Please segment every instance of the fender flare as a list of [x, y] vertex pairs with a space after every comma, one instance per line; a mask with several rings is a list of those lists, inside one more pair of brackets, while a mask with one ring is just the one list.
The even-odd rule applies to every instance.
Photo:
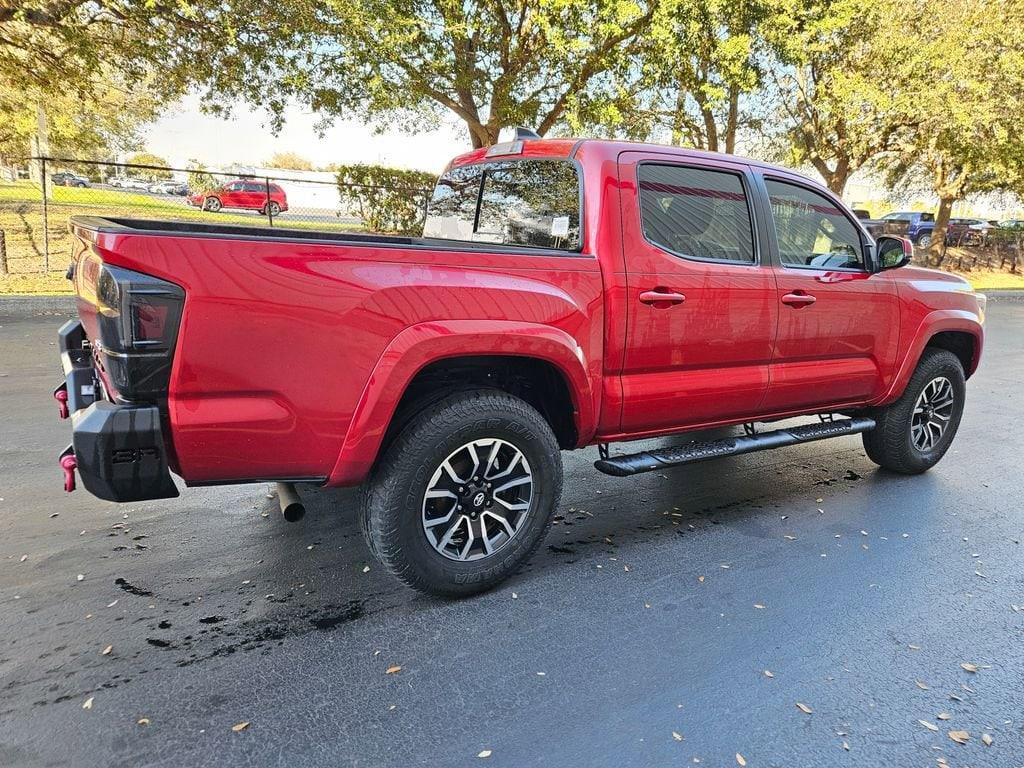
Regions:
[[326, 486], [353, 485], [363, 481], [375, 463], [386, 431], [402, 396], [416, 375], [429, 364], [446, 359], [471, 356], [518, 356], [539, 359], [554, 365], [565, 378], [572, 401], [579, 445], [585, 444], [595, 432], [600, 389], [593, 389], [584, 351], [570, 334], [551, 326], [527, 322], [496, 320], [449, 320], [424, 322], [407, 327], [395, 336], [382, 353], [369, 377], [353, 413], [341, 450], [327, 481]]
[[933, 311], [926, 315], [912, 337], [913, 341], [902, 359], [898, 371], [885, 395], [875, 404], [886, 405], [901, 397], [924, 351], [932, 337], [939, 333], [949, 331], [968, 333], [973, 336], [975, 342], [971, 364], [965, 372], [966, 377], [972, 375], [979, 364], [984, 338], [983, 326], [977, 314], [964, 310], [945, 309]]

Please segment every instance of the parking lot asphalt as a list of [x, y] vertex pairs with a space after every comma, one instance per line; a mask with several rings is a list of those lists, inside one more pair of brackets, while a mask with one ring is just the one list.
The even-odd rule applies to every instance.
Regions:
[[54, 337], [61, 314], [0, 308], [0, 765], [5, 766], [639, 766], [934, 766], [1024, 766], [1024, 303], [990, 304], [986, 358], [968, 387], [968, 406], [951, 453], [924, 477], [902, 477], [878, 471], [865, 457], [858, 438], [845, 438], [620, 480], [593, 471], [596, 449], [565, 453], [566, 487], [553, 531], [527, 568], [499, 590], [455, 603], [420, 596], [396, 584], [372, 559], [357, 528], [354, 490], [302, 489], [309, 513], [301, 523], [285, 523], [266, 484], [190, 489], [174, 500], [120, 506], [62, 490], [56, 456], [71, 437], [49, 394], [60, 378]]

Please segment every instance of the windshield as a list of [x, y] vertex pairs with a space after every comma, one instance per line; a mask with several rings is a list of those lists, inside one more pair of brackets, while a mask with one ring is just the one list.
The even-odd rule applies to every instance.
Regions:
[[580, 249], [580, 192], [578, 172], [574, 164], [566, 160], [515, 160], [493, 162], [455, 168], [441, 175], [429, 205], [423, 237], [576, 251]]

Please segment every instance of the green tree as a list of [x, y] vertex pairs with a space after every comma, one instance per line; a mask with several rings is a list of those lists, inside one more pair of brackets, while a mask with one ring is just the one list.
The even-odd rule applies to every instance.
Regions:
[[95, 74], [89, 98], [83, 101], [76, 92], [43, 92], [30, 82], [15, 84], [0, 78], [0, 112], [5, 116], [0, 122], [0, 159], [7, 162], [20, 161], [39, 152], [40, 132], [45, 134], [43, 152], [50, 155], [100, 160], [107, 159], [116, 153], [137, 149], [140, 144], [140, 129], [155, 117], [160, 107], [159, 98], [142, 82], [129, 89], [115, 72], [102, 70]]
[[751, 96], [762, 81], [764, 61], [761, 28], [773, 12], [773, 5], [763, 0], [664, 0], [658, 7], [649, 29], [638, 40], [639, 56], [619, 68], [620, 97], [617, 104], [618, 114], [610, 120], [612, 129], [621, 129], [633, 138], [669, 140], [673, 143], [713, 151], [735, 152], [737, 137], [745, 127], [756, 127], [758, 121]]
[[150, 168], [138, 169], [139, 175], [154, 179], [168, 179], [173, 178], [173, 173], [166, 168], [169, 164], [166, 159], [147, 152], [139, 152], [128, 157], [126, 162], [130, 165], [154, 166]]
[[315, 170], [312, 162], [295, 152], [277, 152], [264, 164], [269, 168], [294, 170], [309, 171]]
[[209, 173], [203, 164], [197, 160], [191, 159], [188, 163], [189, 172], [187, 178], [187, 182], [191, 193], [203, 193], [215, 190], [219, 185], [215, 177]]
[[[474, 148], [494, 144], [502, 127], [529, 125], [544, 135], [561, 122], [574, 126], [594, 123], [612, 99], [609, 71], [635, 52], [639, 36], [648, 28], [657, 0], [412, 0], [281, 0], [273, 5], [284, 20], [264, 46], [224, 45], [214, 56], [217, 73], [207, 84], [215, 92], [265, 106], [278, 118], [291, 97], [328, 117], [357, 115], [384, 125], [418, 128], [433, 124], [441, 114], [454, 115], [464, 123]], [[265, 91], [268, 79], [276, 85], [270, 99]], [[264, 72], [266, 77], [253, 77], [253, 72]]]
[[931, 49], [921, 47], [915, 33], [927, 17], [942, 17], [932, 3], [910, 3], [903, 0], [785, 0], [766, 29], [766, 37], [781, 65], [772, 69], [783, 132], [782, 158], [795, 165], [811, 164], [832, 191], [841, 194], [853, 173], [903, 145], [919, 129], [919, 99], [932, 82]]
[[945, 0], [941, 13], [926, 18], [919, 29], [918, 46], [928, 52], [930, 87], [920, 93], [916, 101], [919, 117], [919, 128], [886, 163], [891, 185], [918, 179], [927, 181], [939, 201], [929, 258], [935, 266], [942, 262], [946, 229], [954, 203], [968, 195], [996, 190], [1021, 191], [1024, 187], [1024, 134], [1021, 130], [1019, 106], [1024, 98], [1024, 6], [1019, 3], [986, 3], [979, 0]]

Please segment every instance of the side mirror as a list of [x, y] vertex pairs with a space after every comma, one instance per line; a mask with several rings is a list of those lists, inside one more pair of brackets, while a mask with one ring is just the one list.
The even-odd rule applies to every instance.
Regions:
[[909, 239], [897, 236], [884, 235], [879, 237], [876, 242], [876, 259], [877, 271], [892, 269], [902, 267], [910, 263], [913, 255], [913, 244]]

